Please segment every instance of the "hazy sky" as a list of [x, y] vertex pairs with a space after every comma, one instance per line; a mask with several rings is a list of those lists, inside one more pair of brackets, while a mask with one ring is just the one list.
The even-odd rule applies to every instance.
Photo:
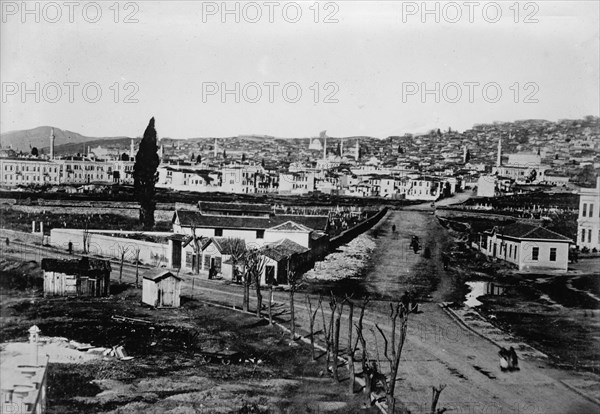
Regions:
[[[339, 1], [335, 2], [257, 3], [183, 1], [179, 2], [74, 2], [73, 6], [56, 3], [27, 2], [25, 11], [21, 2], [1, 1], [0, 50], [2, 94], [0, 132], [50, 125], [92, 136], [141, 135], [150, 117], [155, 116], [159, 136], [176, 138], [262, 134], [284, 137], [314, 137], [323, 129], [331, 136], [367, 135], [383, 137], [438, 128], [466, 129], [477, 123], [533, 118], [558, 119], [600, 114], [599, 2], [551, 1], [529, 2], [475, 2], [471, 10], [462, 2], [427, 2], [431, 14], [424, 14], [422, 2]], [[437, 82], [440, 102], [435, 102]], [[424, 86], [432, 93], [420, 95]], [[236, 82], [239, 99], [236, 103]]]

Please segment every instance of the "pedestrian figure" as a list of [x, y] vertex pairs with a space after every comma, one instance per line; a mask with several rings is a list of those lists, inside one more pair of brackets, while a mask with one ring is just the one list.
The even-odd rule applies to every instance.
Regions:
[[7, 248], [9, 246], [10, 242], [9, 238], [7, 237], [5, 241]]
[[400, 299], [402, 304], [407, 311], [409, 311], [410, 302], [410, 298], [407, 291], [405, 291]]
[[70, 242], [68, 244], [68, 251], [69, 255], [72, 255], [73, 253], [73, 244], [74, 243]]
[[572, 252], [572, 261], [573, 263], [577, 263], [578, 261], [578, 251], [575, 249], [573, 249]]
[[509, 366], [510, 370], [520, 370], [519, 366], [518, 365], [518, 357], [514, 348], [511, 346], [508, 351], [509, 362]]
[[419, 245], [419, 240], [417, 236], [412, 236], [411, 245], [410, 243], [410, 248], [412, 248], [415, 254], [417, 254], [420, 246]]
[[396, 233], [394, 232], [396, 232], [396, 226], [394, 223], [392, 226], [392, 232]]
[[500, 368], [502, 372], [508, 371], [509, 367], [509, 351], [502, 347], [498, 353], [500, 357]]

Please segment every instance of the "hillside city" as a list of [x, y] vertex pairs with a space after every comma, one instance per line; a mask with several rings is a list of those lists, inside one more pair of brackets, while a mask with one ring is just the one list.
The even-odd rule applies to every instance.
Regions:
[[[297, 195], [317, 193], [348, 196], [433, 201], [450, 195], [467, 187], [478, 187], [478, 196], [490, 196], [551, 188], [570, 191], [578, 186], [593, 186], [600, 163], [600, 118], [591, 116], [578, 120], [563, 120], [556, 122], [533, 120], [477, 125], [463, 132], [454, 131], [450, 128], [433, 130], [426, 134], [397, 136], [380, 139], [361, 137], [331, 138], [323, 131], [318, 138], [284, 139], [262, 136], [246, 136], [179, 140], [164, 138], [159, 140], [161, 161], [157, 186], [175, 191]], [[3, 137], [4, 146], [0, 151], [0, 167], [3, 188], [42, 188], [48, 191], [88, 192], [103, 189], [106, 184], [131, 184], [134, 158], [140, 138], [95, 141], [79, 144], [56, 142], [54, 128], [47, 128], [46, 146], [32, 147], [30, 151], [15, 150], [5, 144], [10, 138]]]

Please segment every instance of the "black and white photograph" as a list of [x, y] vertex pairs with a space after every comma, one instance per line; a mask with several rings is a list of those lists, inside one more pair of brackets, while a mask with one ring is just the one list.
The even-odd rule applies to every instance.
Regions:
[[314, 0], [281, 1], [121, 0], [0, 0], [0, 413], [13, 414], [600, 414], [600, 2], [593, 0], [498, 0], [494, 1]]

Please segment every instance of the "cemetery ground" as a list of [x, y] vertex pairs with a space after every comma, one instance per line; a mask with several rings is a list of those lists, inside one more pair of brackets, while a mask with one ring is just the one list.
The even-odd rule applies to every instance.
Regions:
[[[36, 263], [3, 259], [0, 263], [1, 343], [26, 341], [27, 329], [35, 323], [46, 337], [61, 337], [99, 347], [122, 346], [133, 359], [126, 361], [100, 355], [78, 363], [50, 363], [48, 383], [49, 412], [60, 413], [100, 412], [193, 413], [243, 413], [376, 412], [371, 407], [363, 408], [365, 400], [363, 394], [349, 395], [345, 384], [338, 384], [326, 375], [319, 375], [323, 364], [311, 361], [310, 349], [300, 341], [290, 346], [290, 335], [281, 329], [251, 315], [211, 306], [183, 297], [181, 308], [157, 310], [141, 305], [141, 290], [132, 284], [113, 284], [111, 296], [106, 298], [44, 298], [41, 291], [41, 271]], [[240, 351], [247, 362], [225, 365], [217, 361], [205, 362], [200, 351]], [[112, 319], [116, 314], [142, 321], [119, 321]]]

